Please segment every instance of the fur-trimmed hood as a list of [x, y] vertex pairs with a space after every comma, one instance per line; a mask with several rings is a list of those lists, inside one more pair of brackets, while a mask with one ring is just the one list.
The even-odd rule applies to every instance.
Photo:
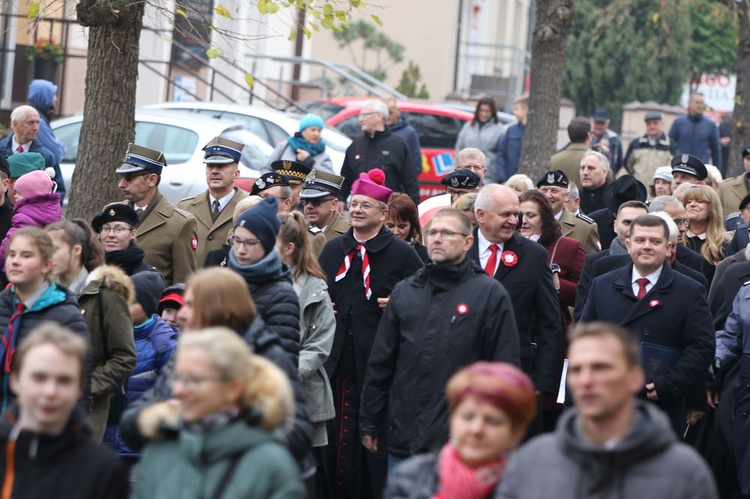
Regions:
[[107, 265], [103, 265], [93, 270], [89, 275], [81, 295], [96, 294], [102, 286], [109, 290], [119, 294], [123, 297], [128, 304], [132, 304], [135, 300], [135, 292], [134, 287], [130, 278], [125, 272], [116, 266]]

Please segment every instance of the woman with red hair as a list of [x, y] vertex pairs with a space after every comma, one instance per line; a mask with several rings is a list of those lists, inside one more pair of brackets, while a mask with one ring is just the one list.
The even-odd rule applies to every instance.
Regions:
[[448, 381], [446, 389], [449, 409], [450, 439], [437, 454], [416, 455], [398, 465], [389, 477], [385, 498], [436, 499], [460, 498], [465, 499], [482, 499], [492, 496], [500, 482], [506, 463], [506, 455], [518, 446], [536, 412], [536, 402], [535, 388], [527, 375], [513, 365], [502, 363], [478, 362], [459, 371]]

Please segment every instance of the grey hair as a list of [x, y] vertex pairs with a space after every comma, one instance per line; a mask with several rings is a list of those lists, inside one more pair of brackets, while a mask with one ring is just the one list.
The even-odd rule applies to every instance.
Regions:
[[[668, 227], [669, 231], [669, 238], [670, 242], [675, 242], [679, 235], [679, 230], [676, 224], [668, 213], [662, 210], [651, 212], [650, 214], [661, 218], [665, 221]], [[667, 197], [666, 195], [662, 197]]]
[[374, 99], [366, 101], [363, 107], [369, 106], [373, 107], [374, 111], [382, 115], [385, 121], [389, 116], [388, 106], [381, 100], [376, 100]]
[[573, 182], [569, 180], [569, 184], [568, 189], [572, 197], [572, 199], [576, 199], [580, 197], [580, 194], [578, 186]]
[[604, 155], [596, 151], [591, 150], [587, 150], [583, 155], [582, 159], [588, 156], [596, 156], [599, 161], [600, 166], [605, 172], [609, 171], [610, 163], [609, 159]]
[[472, 157], [476, 157], [480, 158], [483, 166], [486, 166], [486, 155], [478, 148], [469, 147], [461, 150], [455, 155], [455, 163], [457, 168], [464, 158]]
[[669, 195], [671, 196], [659, 196], [652, 199], [649, 205], [649, 212], [652, 213], [657, 212], [666, 211], [666, 207], [670, 205], [677, 205], [682, 206], [682, 204], [675, 196]]
[[12, 111], [11, 116], [11, 123], [23, 123], [27, 120], [28, 112], [37, 112], [36, 109], [31, 106], [27, 105], [22, 105], [17, 107]]
[[479, 210], [488, 211], [491, 209], [494, 202], [493, 195], [499, 191], [505, 191], [511, 193], [516, 196], [515, 192], [508, 186], [493, 183], [483, 186], [478, 193], [474, 206], [475, 213]]

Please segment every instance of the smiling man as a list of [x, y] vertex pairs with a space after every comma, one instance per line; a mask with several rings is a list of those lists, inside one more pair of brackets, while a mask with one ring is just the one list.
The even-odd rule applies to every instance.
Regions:
[[184, 282], [197, 268], [195, 253], [198, 245], [196, 220], [191, 214], [172, 205], [158, 190], [162, 169], [167, 166], [163, 153], [130, 143], [123, 163], [116, 171], [120, 178], [118, 185], [127, 200], [127, 204], [135, 210], [139, 220], [136, 226], [138, 233], [138, 244], [145, 252], [144, 261], [158, 269], [164, 277], [167, 286], [179, 282]]
[[614, 496], [643, 499], [673, 498], [716, 499], [718, 495], [713, 477], [704, 461], [694, 450], [683, 444], [669, 431], [669, 423], [657, 408], [635, 399], [634, 395], [641, 390], [645, 375], [640, 365], [638, 344], [631, 332], [612, 324], [598, 322], [579, 326], [571, 334], [568, 354], [569, 362], [567, 383], [576, 407], [562, 415], [554, 434], [545, 435], [530, 442], [513, 455], [500, 483], [499, 493], [495, 497], [501, 499], [533, 499], [554, 497], [558, 499], [589, 499]]
[[[414, 249], [384, 226], [388, 210], [386, 204], [393, 192], [385, 185], [386, 179], [382, 171], [377, 169], [361, 175], [352, 185], [352, 194], [349, 209], [351, 229], [326, 244], [319, 258], [323, 271], [328, 277], [328, 290], [336, 312], [336, 330], [330, 355], [325, 365], [331, 384], [335, 406], [336, 419], [329, 422], [326, 473], [331, 497], [381, 497], [386, 474], [387, 462], [385, 449], [380, 448], [375, 452], [366, 452], [362, 446], [358, 426], [360, 404], [367, 366], [378, 326], [388, 299], [397, 283], [422, 267], [422, 262]], [[383, 430], [375, 437], [381, 439], [386, 434]]]
[[220, 137], [215, 137], [203, 149], [205, 153], [204, 162], [206, 166], [206, 181], [208, 188], [206, 192], [184, 199], [177, 204], [179, 208], [192, 214], [197, 223], [198, 246], [196, 250], [196, 260], [198, 265], [202, 264], [208, 252], [222, 247], [232, 227], [232, 218], [235, 206], [247, 195], [233, 184], [239, 176], [239, 164], [244, 144]]
[[[473, 231], [474, 241], [468, 256], [506, 288], [511, 297], [520, 340], [521, 367], [533, 380], [537, 390], [552, 393], [556, 392], [560, 376], [559, 363], [561, 326], [558, 296], [548, 264], [548, 253], [542, 246], [520, 236], [516, 231], [520, 206], [518, 196], [510, 187], [491, 184], [481, 188], [475, 203], [475, 214], [479, 226]], [[537, 418], [530, 429], [531, 433], [541, 431], [541, 418]]]
[[666, 258], [673, 247], [669, 237], [669, 228], [664, 220], [655, 215], [642, 215], [632, 221], [626, 244], [632, 263], [593, 279], [581, 316], [581, 322], [606, 321], [619, 324], [631, 330], [641, 342], [672, 349], [680, 354], [679, 360], [657, 372], [648, 374], [642, 394], [667, 413], [677, 434], [683, 434], [687, 420], [686, 399], [701, 384], [714, 354], [714, 329], [704, 287], [696, 281], [673, 270]]
[[439, 450], [448, 439], [448, 409], [444, 393], [445, 383], [461, 368], [480, 360], [510, 363], [520, 367], [519, 340], [510, 297], [504, 287], [483, 272], [482, 268], [466, 255], [474, 243], [469, 217], [456, 209], [444, 209], [437, 212], [426, 236], [431, 263], [396, 286], [379, 326], [369, 361], [362, 398], [360, 429], [365, 447], [371, 450], [378, 450], [377, 435], [389, 421], [402, 421], [388, 429], [389, 468], [410, 455]]

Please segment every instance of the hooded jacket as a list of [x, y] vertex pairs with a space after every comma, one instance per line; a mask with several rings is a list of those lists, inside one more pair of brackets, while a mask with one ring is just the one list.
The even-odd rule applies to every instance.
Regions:
[[[127, 468], [113, 453], [92, 440], [84, 412], [78, 408], [73, 411], [67, 424], [61, 433], [55, 436], [39, 435], [23, 429], [15, 441], [15, 450], [13, 454], [13, 487], [11, 499], [46, 499], [51, 497], [85, 499], [124, 499], [128, 497], [129, 485]], [[10, 443], [10, 436], [18, 417], [18, 407], [12, 407], [5, 415], [0, 425], [0, 477], [8, 477], [7, 451]]]
[[47, 225], [62, 220], [60, 201], [60, 195], [53, 193], [41, 195], [24, 198], [17, 202], [14, 208], [14, 212], [11, 223], [11, 227], [0, 245], [0, 261], [4, 262], [10, 238], [20, 229], [24, 227], [31, 226], [43, 228]]
[[40, 116], [40, 122], [39, 131], [37, 139], [55, 156], [58, 162], [62, 160], [65, 154], [65, 145], [56, 138], [50, 127], [50, 121], [52, 116], [53, 100], [57, 92], [57, 88], [52, 82], [41, 79], [34, 79], [29, 86], [29, 94], [28, 98], [29, 104], [37, 110]]
[[716, 499], [718, 495], [712, 474], [700, 456], [686, 445], [678, 442], [665, 415], [657, 408], [642, 401], [635, 401], [635, 418], [631, 427], [622, 440], [609, 449], [590, 443], [581, 432], [577, 410], [570, 410], [562, 415], [553, 434], [547, 434], [532, 440], [511, 456], [509, 465], [501, 481], [497, 499], [551, 498], [560, 499], [654, 499], [667, 498]]
[[106, 265], [97, 268], [89, 275], [85, 286], [78, 298], [79, 306], [90, 332], [93, 357], [92, 384], [90, 414], [95, 437], [103, 437], [112, 391], [129, 376], [136, 366], [136, 355], [132, 322], [128, 306], [134, 301], [135, 294], [131, 281], [123, 271], [116, 267]]
[[[179, 433], [164, 441], [155, 442], [146, 447], [142, 458], [137, 481], [132, 498], [139, 499], [163, 498], [196, 499], [215, 497], [220, 486], [224, 486], [223, 492], [217, 497], [253, 499], [304, 499], [306, 495], [297, 465], [283, 444], [270, 433], [253, 426], [253, 411], [240, 416], [223, 428], [210, 432], [198, 433], [182, 428]], [[235, 459], [237, 465], [227, 477], [227, 471]]]

